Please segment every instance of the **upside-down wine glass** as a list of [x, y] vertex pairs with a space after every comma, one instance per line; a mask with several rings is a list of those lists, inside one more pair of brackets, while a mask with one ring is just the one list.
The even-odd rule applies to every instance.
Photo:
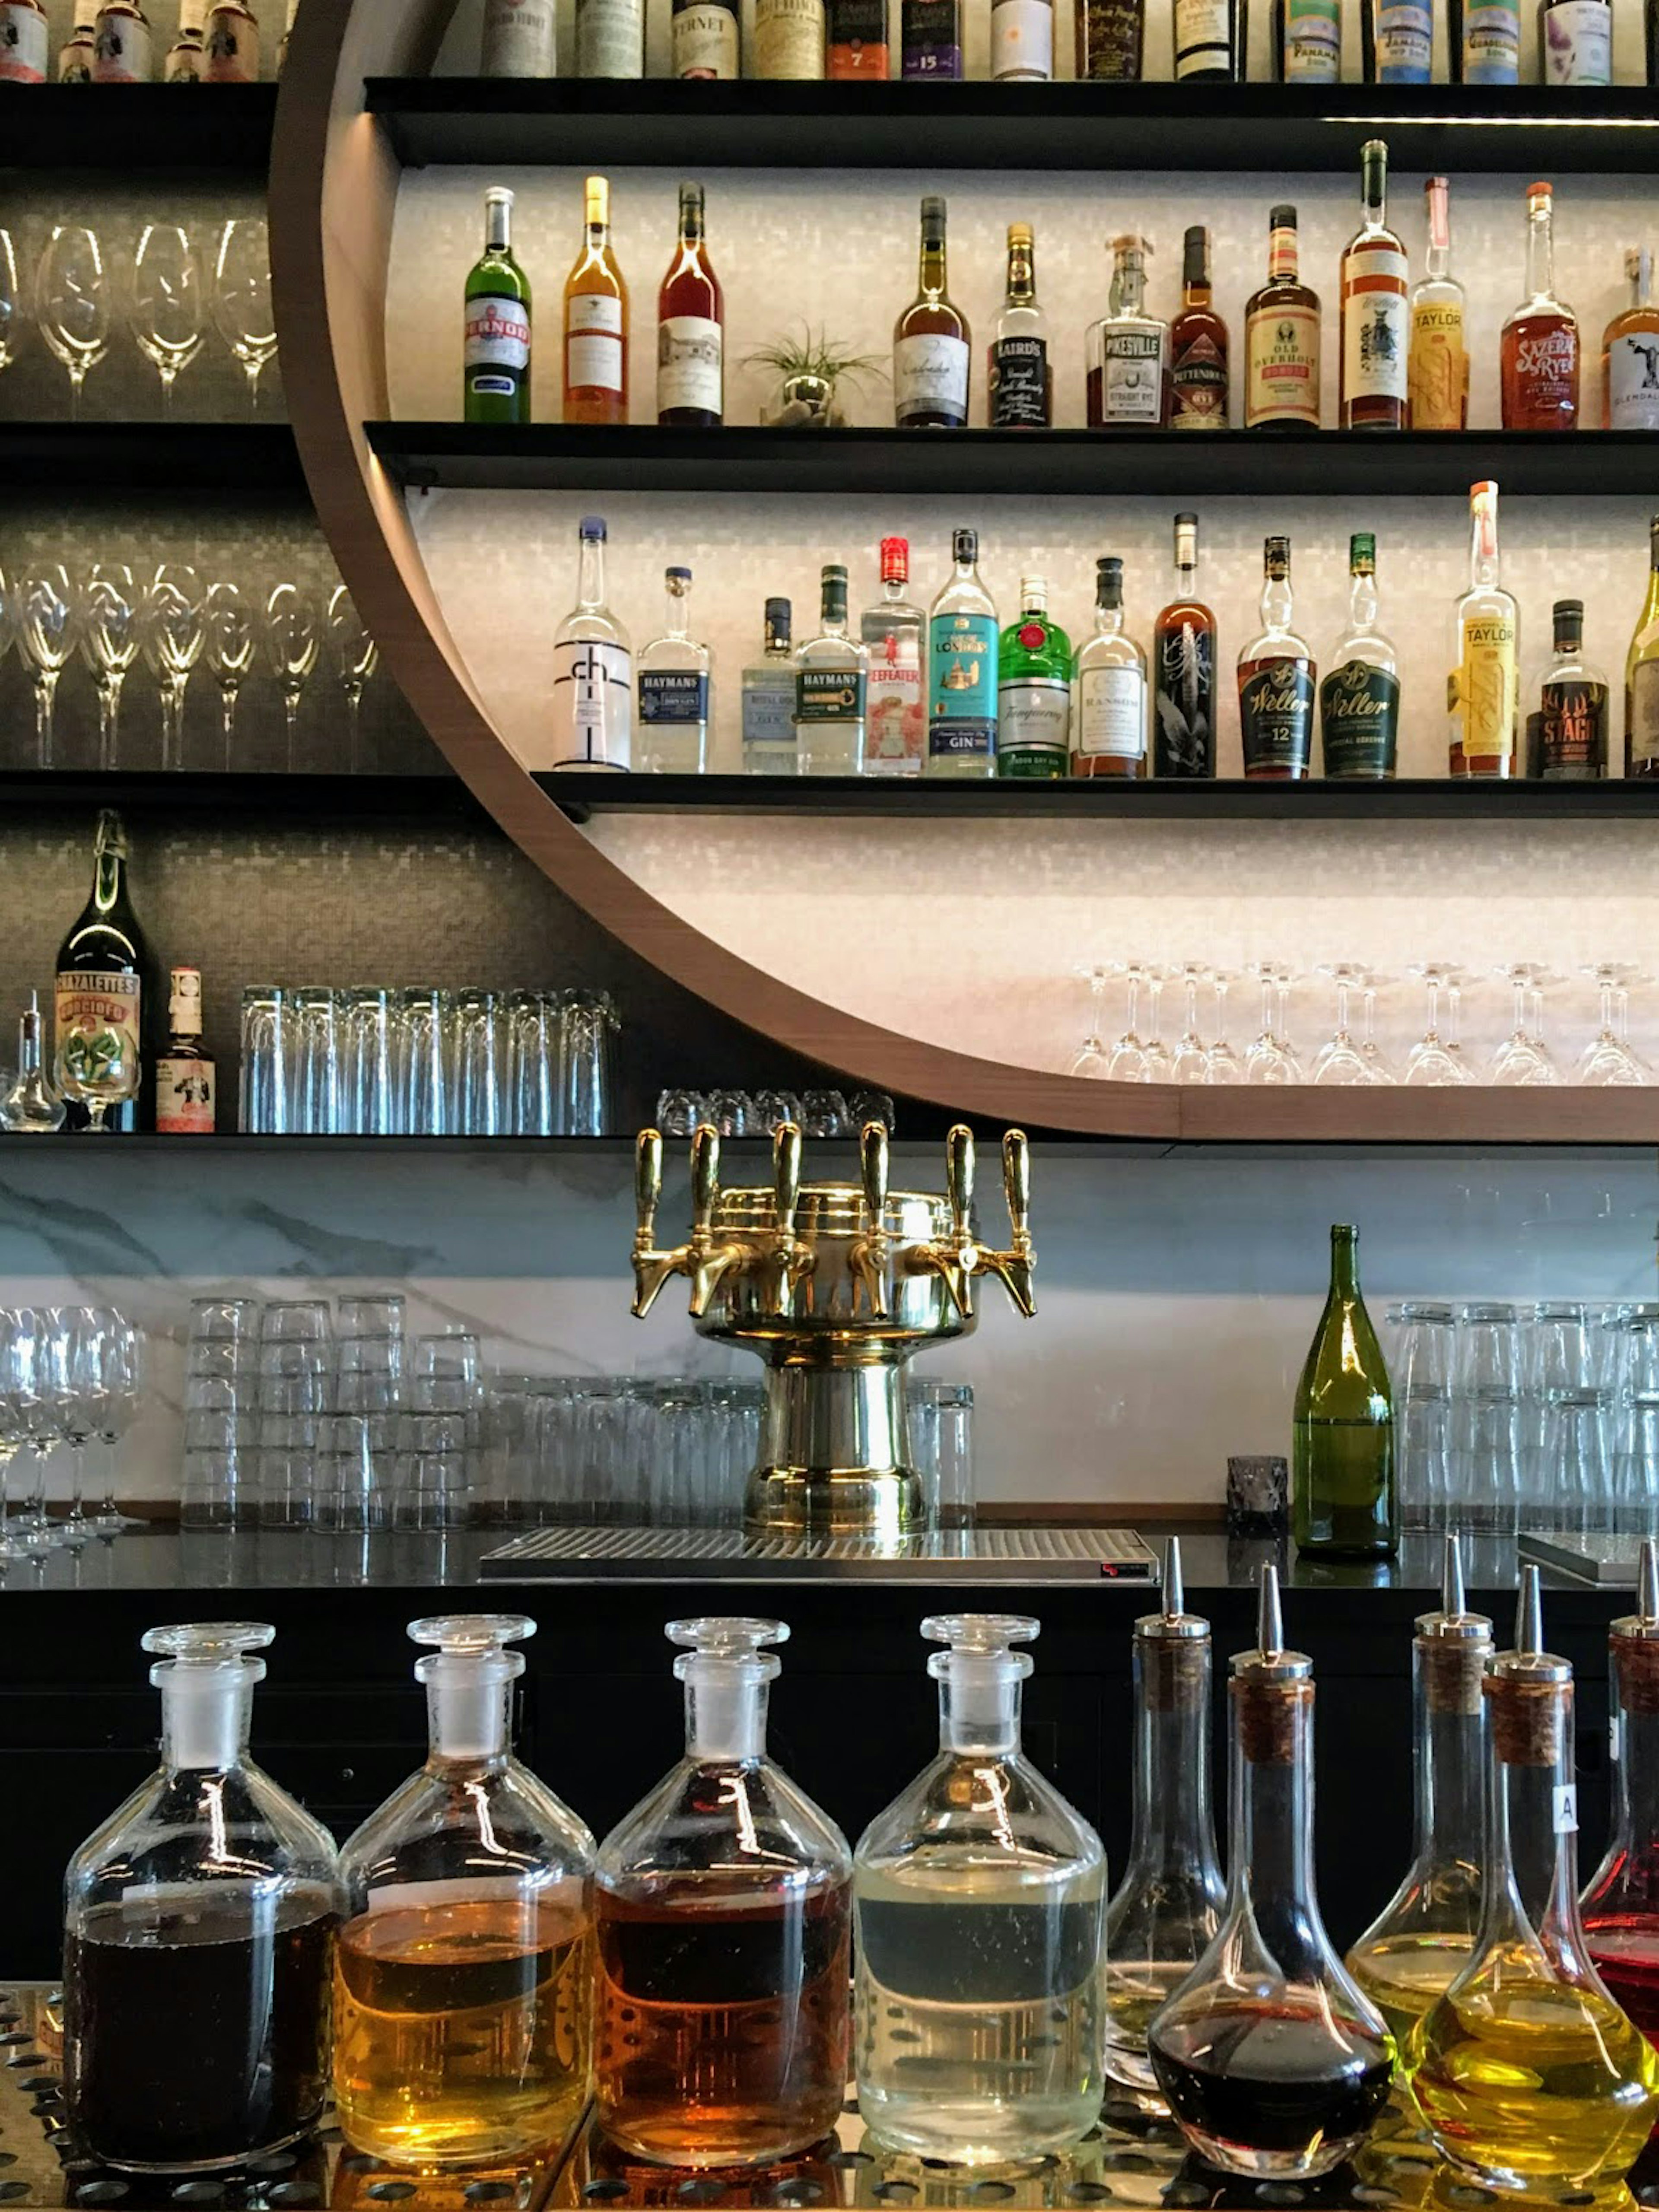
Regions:
[[141, 634], [145, 659], [157, 679], [162, 713], [162, 769], [169, 771], [182, 766], [184, 706], [188, 679], [201, 654], [204, 640], [203, 586], [198, 570], [185, 562], [163, 562], [158, 567], [145, 597]]
[[1393, 1085], [1398, 1082], [1398, 1076], [1376, 1038], [1376, 1008], [1381, 982], [1375, 972], [1366, 971], [1362, 977], [1363, 1030], [1360, 1051], [1367, 1069], [1367, 1081], [1376, 1085]]
[[130, 1322], [115, 1309], [99, 1309], [105, 1353], [102, 1374], [102, 1388], [95, 1407], [94, 1431], [104, 1449], [104, 1473], [101, 1503], [94, 1524], [100, 1535], [110, 1538], [136, 1523], [121, 1514], [116, 1503], [118, 1447], [138, 1413], [142, 1374], [142, 1338]]
[[1140, 990], [1148, 973], [1144, 964], [1139, 962], [1114, 963], [1113, 972], [1126, 978], [1126, 1030], [1111, 1049], [1106, 1071], [1108, 1080], [1141, 1083], [1149, 1079], [1146, 1048], [1139, 1034]]
[[1629, 984], [1634, 978], [1634, 970], [1620, 963], [1603, 963], [1583, 969], [1596, 984], [1600, 1000], [1600, 1027], [1577, 1061], [1573, 1079], [1577, 1085], [1597, 1087], [1631, 1086], [1644, 1084], [1649, 1079], [1647, 1069], [1625, 1041], [1623, 1011], [1615, 1012], [1617, 1000], [1627, 1003]]
[[1145, 970], [1149, 998], [1148, 1033], [1145, 1048], [1145, 1080], [1148, 1082], [1168, 1082], [1170, 1079], [1171, 1055], [1162, 1037], [1162, 1001], [1164, 985], [1171, 971], [1158, 966], [1150, 966]]
[[240, 691], [254, 666], [258, 632], [254, 608], [235, 583], [222, 581], [210, 586], [204, 603], [204, 660], [219, 690], [225, 769], [232, 767], [235, 720]]
[[1256, 975], [1261, 988], [1261, 1029], [1246, 1056], [1244, 1066], [1245, 1081], [1256, 1085], [1286, 1085], [1301, 1081], [1301, 1068], [1288, 1042], [1285, 1030], [1286, 1001], [1291, 977], [1288, 970], [1278, 963], [1265, 961], [1255, 963], [1251, 972]]
[[99, 562], [91, 564], [82, 594], [79, 626], [81, 651], [93, 678], [99, 708], [99, 768], [106, 773], [116, 766], [119, 710], [125, 681], [139, 649], [139, 615], [142, 600], [131, 568], [124, 563]]
[[360, 709], [364, 690], [378, 663], [378, 647], [361, 620], [347, 586], [342, 582], [332, 593], [327, 609], [327, 623], [337, 678], [349, 708], [348, 771], [356, 773], [359, 768]]
[[71, 420], [79, 420], [82, 388], [87, 374], [107, 353], [111, 319], [109, 286], [98, 238], [89, 228], [61, 224], [55, 226], [41, 258], [36, 282], [36, 319], [43, 338], [67, 370], [71, 387]]
[[1072, 1076], [1096, 1079], [1105, 1079], [1109, 1071], [1109, 1057], [1103, 1037], [1104, 994], [1110, 969], [1103, 965], [1093, 965], [1076, 971], [1088, 982], [1090, 994], [1087, 1035], [1068, 1072]]
[[309, 592], [294, 583], [280, 583], [272, 589], [266, 604], [264, 634], [268, 664], [281, 689], [284, 704], [288, 769], [291, 773], [296, 763], [299, 708], [305, 686], [315, 666], [320, 641], [315, 605]]
[[250, 418], [258, 416], [259, 377], [264, 368], [277, 349], [271, 304], [267, 226], [263, 218], [236, 218], [225, 222], [216, 256], [211, 306], [215, 324], [248, 379]]
[[1441, 995], [1447, 985], [1449, 971], [1445, 963], [1431, 962], [1411, 965], [1406, 972], [1424, 983], [1428, 998], [1425, 1032], [1409, 1053], [1403, 1082], [1408, 1086], [1449, 1086], [1461, 1085], [1468, 1079], [1468, 1072], [1439, 1030]]
[[1177, 1042], [1168, 1073], [1170, 1079], [1179, 1084], [1203, 1084], [1208, 1079], [1209, 1056], [1199, 1030], [1197, 1006], [1199, 988], [1210, 971], [1203, 962], [1185, 962], [1175, 971], [1182, 984], [1183, 996], [1182, 1031]]
[[1370, 1084], [1372, 1079], [1361, 1048], [1350, 1030], [1350, 1003], [1352, 991], [1364, 984], [1364, 970], [1357, 965], [1340, 963], [1321, 964], [1316, 972], [1331, 979], [1336, 993], [1336, 1020], [1334, 1033], [1316, 1055], [1310, 1078], [1315, 1085], [1356, 1085]]
[[75, 642], [75, 599], [70, 577], [62, 564], [46, 564], [23, 572], [17, 582], [15, 623], [20, 655], [30, 672], [35, 699], [38, 767], [47, 769], [54, 767], [54, 702], [59, 678], [70, 656]]
[[1215, 1002], [1214, 1013], [1215, 1035], [1206, 1053], [1205, 1081], [1211, 1085], [1235, 1085], [1245, 1081], [1243, 1066], [1229, 1038], [1230, 1020], [1228, 996], [1231, 984], [1238, 979], [1233, 971], [1212, 969], [1209, 975]]
[[177, 225], [148, 223], [142, 232], [135, 257], [129, 306], [129, 322], [136, 343], [157, 368], [161, 386], [161, 419], [171, 420], [173, 386], [179, 374], [195, 358], [202, 347], [204, 308], [199, 264], [185, 229]]
[[1542, 988], [1547, 978], [1546, 970], [1537, 963], [1520, 962], [1497, 968], [1493, 972], [1509, 981], [1513, 996], [1513, 1025], [1511, 1034], [1499, 1045], [1490, 1068], [1489, 1080], [1496, 1085], [1535, 1087], [1559, 1085], [1560, 1072], [1545, 1045], [1542, 1032]]

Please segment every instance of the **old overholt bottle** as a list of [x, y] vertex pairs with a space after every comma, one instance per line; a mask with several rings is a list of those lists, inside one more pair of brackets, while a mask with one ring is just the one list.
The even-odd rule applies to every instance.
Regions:
[[1383, 1356], [1361, 1297], [1357, 1263], [1358, 1230], [1350, 1225], [1332, 1224], [1330, 1290], [1297, 1391], [1293, 1427], [1292, 1531], [1300, 1551], [1352, 1558], [1390, 1555], [1398, 1549], [1400, 1529], [1391, 1389]]

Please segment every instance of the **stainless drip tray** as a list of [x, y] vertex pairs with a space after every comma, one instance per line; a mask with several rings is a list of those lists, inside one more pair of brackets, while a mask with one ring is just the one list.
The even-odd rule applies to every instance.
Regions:
[[858, 1537], [750, 1538], [735, 1530], [565, 1526], [531, 1529], [484, 1555], [479, 1572], [485, 1579], [627, 1579], [638, 1581], [730, 1580], [982, 1582], [989, 1577], [1002, 1583], [1120, 1579], [1142, 1583], [1157, 1580], [1157, 1562], [1152, 1550], [1131, 1530], [1101, 1528], [985, 1529], [939, 1532], [894, 1541]]
[[1630, 1534], [1579, 1535], [1564, 1533], [1522, 1533], [1516, 1539], [1516, 1551], [1522, 1561], [1532, 1561], [1553, 1571], [1598, 1587], [1625, 1588], [1634, 1591], [1638, 1579], [1641, 1536]]

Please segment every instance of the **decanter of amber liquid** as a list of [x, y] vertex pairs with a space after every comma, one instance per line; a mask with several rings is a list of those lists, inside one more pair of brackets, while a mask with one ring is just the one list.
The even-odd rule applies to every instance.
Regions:
[[1020, 1734], [1020, 1689], [1033, 1662], [1012, 1646], [1035, 1638], [1039, 1624], [1025, 1617], [963, 1614], [927, 1619], [922, 1635], [949, 1647], [927, 1661], [940, 1692], [940, 1749], [935, 1759], [866, 1831], [854, 1854], [854, 1890], [858, 1933], [854, 2042], [860, 2115], [872, 2135], [890, 2148], [981, 2166], [1056, 2153], [1077, 2142], [1097, 2120], [1102, 2096], [1102, 1945], [1107, 1869], [1100, 1838], [1023, 1754]]
[[686, 1749], [681, 1762], [600, 1845], [597, 1885], [596, 2098], [599, 2123], [617, 2145], [641, 2158], [694, 2167], [765, 2164], [800, 2151], [832, 2131], [846, 2088], [850, 1941], [850, 1852], [836, 1826], [767, 1756], [766, 1697], [781, 1664], [770, 1649], [789, 1634], [779, 1621], [710, 1617], [671, 1623], [665, 1633], [683, 1649], [674, 1669], [685, 1687]]
[[1643, 2148], [1659, 2109], [1659, 2057], [1610, 1996], [1595, 1970], [1580, 1919], [1577, 1896], [1571, 1666], [1543, 1650], [1538, 1570], [1525, 1569], [1515, 1648], [1492, 1660], [1484, 1683], [1492, 1741], [1488, 1779], [1485, 1902], [1476, 1948], [1467, 1966], [1412, 2031], [1405, 2058], [1410, 2093], [1441, 2154], [1492, 2188], [1554, 2198], [1623, 2173]]
[[1162, 1610], [1135, 1622], [1133, 1650], [1134, 1732], [1133, 1827], [1128, 1861], [1105, 1914], [1105, 2068], [1109, 2082], [1150, 2113], [1166, 2110], [1146, 2047], [1146, 2031], [1154, 2014], [1188, 1977], [1218, 1932], [1226, 1892], [1217, 1856], [1209, 1783], [1212, 1648], [1209, 1622], [1185, 1611], [1179, 1540], [1171, 1537], [1165, 1550]]
[[1201, 2159], [1227, 2172], [1280, 2181], [1326, 2174], [1357, 2150], [1387, 2099], [1395, 2051], [1383, 2019], [1354, 1984], [1331, 1946], [1318, 1911], [1313, 1870], [1313, 1686], [1311, 1660], [1284, 1648], [1276, 1570], [1261, 1568], [1258, 1648], [1232, 1659], [1230, 1866], [1225, 1919], [1189, 1978], [1151, 2022], [1147, 2044], [1157, 2078], [1182, 2130]]
[[1610, 1628], [1611, 1717], [1609, 1737], [1613, 1786], [1613, 1832], [1607, 1852], [1581, 1899], [1581, 1917], [1590, 1954], [1606, 1987], [1651, 2043], [1659, 2044], [1659, 1548], [1649, 1539], [1642, 1544], [1637, 1612], [1614, 1620]]
[[337, 1942], [333, 1997], [334, 2087], [339, 2126], [354, 2149], [392, 2164], [444, 2170], [507, 2164], [560, 2142], [572, 2133], [589, 2097], [592, 1838], [582, 1822], [510, 1752], [511, 1686], [525, 1669], [522, 1654], [507, 1648], [534, 1633], [534, 1622], [514, 1615], [451, 1615], [416, 1620], [408, 1631], [415, 1643], [435, 1647], [415, 1664], [428, 1699], [428, 1759], [350, 1838], [341, 1854], [350, 1915]]
[[162, 1765], [75, 1854], [65, 1877], [64, 2089], [74, 2134], [100, 2163], [140, 2172], [210, 2172], [283, 2149], [319, 2123], [326, 2085], [329, 1959], [342, 1899], [332, 1838], [250, 1759], [248, 1748], [252, 1692], [266, 1668], [254, 1654], [274, 1640], [270, 1626], [214, 1622], [152, 1629], [142, 1638], [162, 1702]]
[[1382, 2015], [1402, 2051], [1410, 2029], [1468, 1964], [1474, 1950], [1482, 1909], [1485, 1854], [1485, 1782], [1488, 1757], [1483, 1674], [1494, 1650], [1491, 1620], [1466, 1609], [1458, 1539], [1446, 1537], [1441, 1607], [1416, 1620], [1413, 1649], [1414, 1852], [1405, 1877], [1382, 1911], [1348, 1953], [1346, 1965], [1354, 1980]]

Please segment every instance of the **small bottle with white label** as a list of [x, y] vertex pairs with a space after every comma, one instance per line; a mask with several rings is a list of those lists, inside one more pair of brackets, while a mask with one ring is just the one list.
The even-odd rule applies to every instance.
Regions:
[[1333, 84], [1340, 80], [1340, 0], [1273, 0], [1270, 62], [1273, 82]]
[[1624, 264], [1632, 294], [1627, 306], [1609, 322], [1602, 339], [1603, 427], [1612, 429], [1659, 430], [1659, 309], [1653, 301], [1651, 251], [1646, 246], [1626, 249]]
[[587, 516], [579, 525], [580, 569], [576, 606], [560, 626], [555, 635], [552, 724], [546, 757], [526, 762], [527, 766], [560, 770], [628, 770], [632, 767], [633, 660], [628, 634], [605, 603], [604, 556], [608, 532], [602, 518]]
[[1612, 82], [1612, 0], [1538, 0], [1538, 33], [1540, 82], [1552, 86], [1607, 86]]
[[58, 59], [56, 80], [60, 85], [93, 82], [95, 55], [95, 28], [99, 0], [76, 0], [71, 35], [60, 50]]
[[0, 82], [42, 83], [46, 80], [50, 57], [49, 25], [40, 0], [0, 0]]
[[723, 419], [723, 301], [720, 285], [709, 263], [705, 235], [704, 193], [701, 185], [687, 182], [679, 187], [678, 235], [675, 255], [662, 282], [659, 296], [657, 409], [659, 425], [696, 428], [719, 427]]
[[798, 747], [794, 732], [795, 670], [792, 644], [792, 605], [787, 599], [769, 598], [765, 601], [763, 647], [759, 659], [743, 670], [741, 678], [742, 739], [744, 772], [763, 775], [794, 775], [797, 771]]
[[1517, 86], [1520, 80], [1520, 0], [1451, 0], [1448, 39], [1455, 83]]
[[822, 81], [825, 70], [826, 22], [824, 0], [757, 0], [754, 20], [751, 74], [758, 79], [778, 81]]
[[180, 0], [176, 38], [162, 63], [162, 82], [168, 84], [198, 84], [204, 80], [205, 53], [204, 31], [207, 0]]
[[649, 773], [699, 775], [707, 769], [711, 657], [708, 647], [690, 635], [690, 599], [693, 574], [688, 566], [670, 566], [665, 572], [666, 608], [663, 632], [642, 647], [638, 663], [639, 767]]
[[993, 0], [990, 26], [991, 75], [996, 82], [1048, 82], [1054, 77], [1054, 0]]
[[531, 343], [532, 295], [529, 282], [514, 256], [509, 239], [514, 193], [504, 187], [489, 187], [485, 193], [485, 240], [483, 253], [468, 274], [465, 298], [464, 362], [464, 418], [473, 422], [527, 423], [532, 420]]
[[971, 338], [967, 319], [946, 295], [946, 201], [931, 194], [921, 201], [920, 273], [917, 298], [900, 315], [895, 330], [893, 373], [896, 425], [901, 428], [963, 428], [968, 421]]
[[94, 27], [94, 82], [100, 83], [150, 82], [153, 74], [153, 47], [150, 27], [138, 0], [102, 0]]
[[155, 1066], [156, 1128], [159, 1134], [212, 1135], [215, 1128], [215, 1063], [202, 1045], [202, 979], [195, 967], [174, 967], [171, 972], [168, 1041]]
[[556, 15], [554, 0], [486, 0], [481, 42], [481, 75], [489, 78], [536, 79], [553, 77], [556, 73]]
[[214, 0], [206, 17], [204, 36], [204, 81], [210, 83], [254, 83], [260, 80], [260, 46], [258, 24], [252, 9], [240, 0]]
[[1097, 561], [1097, 592], [1093, 635], [1079, 650], [1074, 668], [1072, 772], [1079, 776], [1139, 779], [1146, 774], [1148, 713], [1146, 659], [1142, 650], [1125, 629], [1121, 559], [1109, 556]]

